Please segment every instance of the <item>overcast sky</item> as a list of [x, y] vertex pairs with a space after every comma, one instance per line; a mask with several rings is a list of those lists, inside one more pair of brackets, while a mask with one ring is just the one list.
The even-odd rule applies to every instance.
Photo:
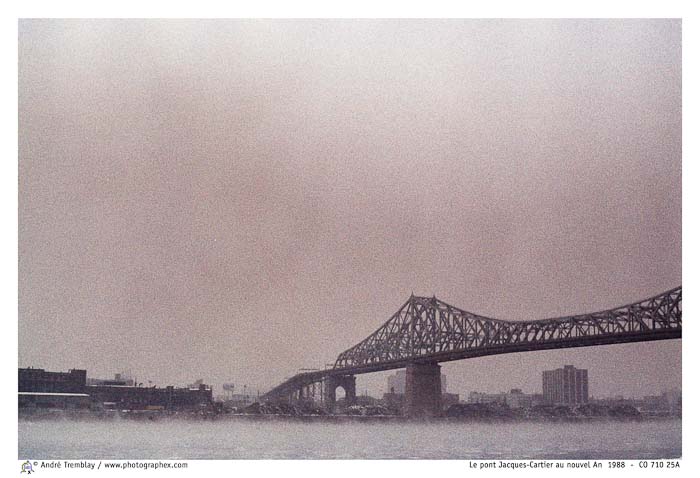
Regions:
[[[22, 20], [19, 26], [19, 365], [58, 370], [85, 367], [92, 378], [129, 370], [141, 382], [183, 385], [200, 378], [218, 387], [225, 381], [263, 391], [304, 367], [322, 367], [387, 321], [411, 294], [432, 295], [465, 310], [501, 319], [536, 319], [600, 310], [646, 298], [681, 284], [681, 21], [672, 20], [608, 20], [212, 21]], [[589, 369], [592, 395], [643, 395], [681, 386], [681, 341], [669, 341], [506, 355], [443, 364], [450, 391], [541, 390], [541, 370], [569, 364]], [[359, 392], [381, 393], [386, 386], [386, 373], [359, 376]]]

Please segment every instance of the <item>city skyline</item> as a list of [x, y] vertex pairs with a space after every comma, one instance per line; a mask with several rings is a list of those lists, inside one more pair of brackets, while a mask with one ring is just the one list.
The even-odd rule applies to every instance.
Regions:
[[[515, 390], [528, 394], [536, 394], [543, 395], [544, 386], [541, 380], [539, 388], [531, 389], [524, 389], [518, 384], [502, 384], [501, 389], [485, 390], [480, 389], [466, 390], [455, 389], [448, 387], [447, 377], [443, 372], [441, 376], [442, 386], [442, 393], [457, 393], [461, 400], [466, 400], [471, 393], [503, 394]], [[159, 381], [147, 380], [145, 383], [127, 372], [118, 372], [111, 375], [98, 377], [93, 375], [87, 370], [86, 378], [89, 385], [121, 381], [130, 386], [163, 386], [168, 385], [192, 387], [192, 384], [179, 383], [175, 384], [168, 384]], [[264, 391], [244, 384], [226, 383], [217, 389], [202, 378], [194, 380], [195, 384], [203, 383], [214, 391], [216, 396], [224, 396], [227, 392], [239, 394], [248, 394], [254, 397]], [[395, 388], [394, 393], [399, 394], [404, 393], [402, 388], [395, 385], [398, 380], [405, 380], [405, 370], [387, 372], [387, 382], [384, 389], [374, 394], [370, 394], [368, 390], [358, 390], [358, 395], [365, 395], [380, 399], [383, 394], [391, 393], [392, 384]], [[682, 392], [682, 387], [675, 388], [657, 389], [653, 386], [641, 395], [633, 396], [626, 396], [621, 394], [605, 395], [588, 395], [589, 399], [612, 399], [616, 398], [633, 399], [642, 399], [647, 396], [654, 395], [660, 395], [667, 392]], [[29, 369], [40, 369], [50, 372], [66, 373], [70, 371], [80, 369], [58, 370], [51, 370], [30, 366]], [[569, 364], [558, 367], [563, 368]]]

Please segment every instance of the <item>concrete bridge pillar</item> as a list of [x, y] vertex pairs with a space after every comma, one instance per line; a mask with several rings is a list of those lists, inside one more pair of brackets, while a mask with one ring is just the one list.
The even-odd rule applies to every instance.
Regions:
[[423, 418], [440, 416], [442, 411], [441, 394], [441, 380], [440, 365], [434, 363], [416, 364], [409, 364], [406, 368], [406, 376], [404, 406], [404, 415], [414, 418]]
[[332, 408], [336, 400], [336, 390], [339, 386], [343, 388], [345, 392], [346, 403], [354, 404], [356, 400], [356, 377], [353, 375], [345, 375], [343, 376], [331, 376], [326, 379], [324, 390], [324, 402], [328, 408]]

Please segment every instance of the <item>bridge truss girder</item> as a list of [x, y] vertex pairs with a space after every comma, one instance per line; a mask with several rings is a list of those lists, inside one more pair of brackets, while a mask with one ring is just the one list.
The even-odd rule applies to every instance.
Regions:
[[339, 370], [387, 369], [399, 367], [382, 365], [413, 362], [439, 362], [499, 353], [654, 340], [681, 337], [682, 291], [680, 287], [642, 301], [601, 312], [541, 320], [511, 321], [492, 319], [461, 310], [435, 298], [413, 296], [384, 324], [367, 338], [339, 355], [333, 368]]

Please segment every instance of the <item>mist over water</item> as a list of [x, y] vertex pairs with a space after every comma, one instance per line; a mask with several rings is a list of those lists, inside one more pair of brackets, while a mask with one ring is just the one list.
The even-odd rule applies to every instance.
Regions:
[[303, 422], [295, 420], [263, 420], [232, 419], [215, 421], [195, 421], [169, 420], [146, 422], [126, 420], [104, 421], [19, 421], [19, 459], [642, 459], [675, 458], [681, 456], [681, 419], [635, 422], [547, 423], [520, 422], [516, 423], [469, 423], [439, 422], [427, 423]]

